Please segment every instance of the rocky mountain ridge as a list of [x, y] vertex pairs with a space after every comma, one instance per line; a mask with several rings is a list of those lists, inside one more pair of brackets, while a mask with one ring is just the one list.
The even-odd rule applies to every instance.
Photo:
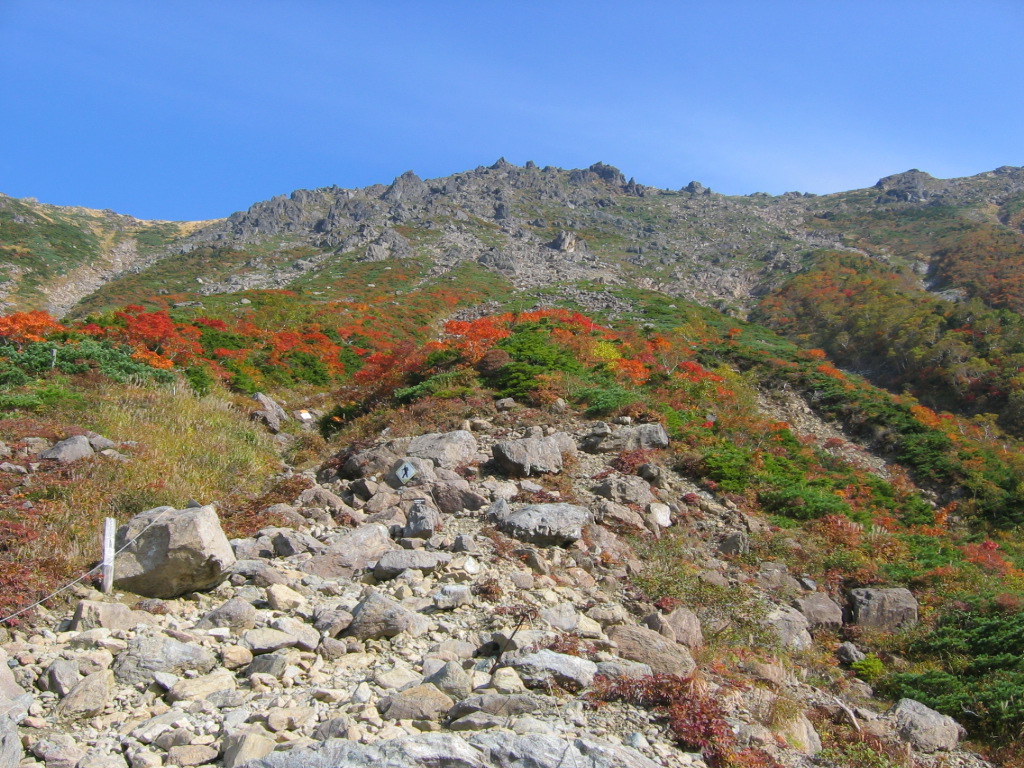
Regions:
[[[928, 252], [927, 233], [922, 233], [924, 250], [894, 249], [874, 236], [880, 228], [913, 226], [935, 215], [1020, 229], [1017, 212], [1024, 189], [1024, 169], [1006, 167], [965, 179], [937, 179], [916, 169], [881, 179], [873, 188], [819, 196], [803, 194], [724, 196], [693, 182], [674, 192], [644, 186], [603, 162], [575, 171], [502, 161], [444, 178], [424, 180], [410, 170], [390, 183], [356, 189], [329, 187], [278, 196], [204, 226], [184, 225], [139, 256], [41, 287], [51, 309], [61, 312], [75, 299], [85, 298], [82, 310], [99, 306], [136, 284], [152, 285], [152, 292], [210, 295], [249, 289], [284, 288], [330, 282], [340, 263], [420, 260], [422, 280], [443, 275], [461, 263], [476, 263], [507, 278], [515, 288], [525, 290], [574, 284], [636, 285], [745, 313], [753, 301], [803, 267], [808, 254], [821, 249], [836, 249], [914, 264], [927, 274], [936, 255]], [[7, 294], [27, 279], [12, 262]], [[120, 255], [131, 251], [130, 241], [122, 241]]]
[[[821, 750], [818, 728], [854, 730], [915, 758], [915, 765], [981, 767], [988, 763], [957, 748], [961, 729], [950, 719], [907, 699], [888, 712], [873, 699], [870, 686], [835, 667], [829, 686], [811, 680], [807, 663], [814, 647], [848, 664], [864, 656], [852, 643], [839, 644], [834, 634], [844, 625], [884, 632], [917, 621], [917, 603], [906, 589], [859, 589], [837, 596], [778, 562], [743, 559], [764, 523], [658, 463], [657, 452], [670, 442], [659, 423], [584, 423], [560, 404], [542, 413], [505, 401], [451, 432], [392, 438], [347, 448], [308, 475], [308, 487], [292, 502], [267, 509], [281, 524], [228, 543], [213, 507], [161, 508], [139, 515], [118, 533], [117, 587], [138, 592], [109, 598], [80, 587], [74, 617], [56, 612], [4, 638], [0, 685], [10, 719], [0, 718], [0, 764], [14, 768], [150, 768], [212, 764], [288, 768], [299, 765], [492, 766], [575, 764], [595, 768], [726, 765], [834, 765]], [[644, 567], [631, 541], [678, 539], [698, 580], [725, 597], [717, 604], [648, 604], [627, 585]], [[612, 694], [651, 673], [688, 679], [688, 699], [718, 726], [689, 748], [662, 711]], [[630, 472], [612, 466], [622, 451], [645, 451], [651, 460]], [[721, 639], [739, 630], [732, 647]]]

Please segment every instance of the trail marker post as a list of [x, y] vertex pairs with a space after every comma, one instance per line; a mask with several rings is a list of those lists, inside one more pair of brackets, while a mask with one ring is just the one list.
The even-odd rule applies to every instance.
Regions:
[[104, 594], [108, 594], [112, 591], [114, 572], [115, 538], [116, 522], [114, 518], [105, 518], [103, 540], [102, 581], [102, 590]]

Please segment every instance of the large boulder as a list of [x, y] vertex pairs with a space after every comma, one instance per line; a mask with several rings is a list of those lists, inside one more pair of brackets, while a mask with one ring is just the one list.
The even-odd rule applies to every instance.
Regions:
[[577, 691], [591, 685], [597, 672], [597, 665], [590, 660], [571, 655], [558, 653], [548, 649], [542, 649], [532, 653], [527, 653], [509, 658], [507, 662], [515, 670], [526, 685], [533, 688], [545, 688], [552, 682], [571, 691]]
[[686, 676], [694, 671], [696, 664], [686, 647], [648, 628], [628, 625], [617, 625], [608, 630], [608, 636], [617, 646], [617, 654], [622, 658], [648, 665], [656, 673]]
[[352, 621], [344, 631], [345, 635], [361, 640], [391, 638], [403, 633], [417, 636], [424, 633], [428, 627], [428, 622], [424, 617], [410, 611], [397, 602], [373, 589], [352, 611]]
[[387, 552], [383, 554], [373, 569], [374, 577], [379, 581], [385, 581], [396, 577], [406, 570], [417, 570], [427, 574], [451, 561], [451, 555], [447, 553], [422, 550], [411, 550], [399, 549]]
[[859, 588], [850, 590], [851, 608], [854, 623], [861, 627], [884, 631], [892, 631], [903, 627], [914, 626], [918, 621], [918, 602], [907, 588]]
[[114, 677], [110, 670], [100, 670], [89, 675], [78, 682], [59, 703], [54, 713], [61, 720], [77, 720], [95, 716], [101, 714], [111, 698], [114, 686]]
[[81, 435], [77, 435], [58, 442], [53, 447], [43, 451], [39, 455], [40, 459], [57, 461], [63, 464], [67, 464], [94, 455], [94, 451], [88, 437]]
[[766, 618], [766, 622], [774, 631], [782, 647], [794, 650], [805, 650], [810, 648], [814, 643], [809, 631], [810, 626], [806, 617], [798, 610], [789, 606], [777, 606], [769, 612]]
[[823, 592], [815, 592], [793, 601], [793, 606], [803, 614], [812, 630], [821, 629], [835, 631], [841, 628], [843, 621], [843, 613], [841, 608]]
[[581, 441], [580, 448], [588, 453], [603, 453], [666, 448], [669, 444], [669, 438], [662, 424], [644, 424], [618, 427], [614, 429], [603, 423], [597, 423]]
[[519, 540], [541, 546], [569, 546], [583, 537], [583, 527], [594, 522], [593, 514], [583, 507], [566, 503], [542, 504], [527, 505], [512, 511], [504, 500], [499, 500], [490, 508], [490, 514], [502, 531]]
[[898, 734], [916, 748], [924, 752], [946, 751], [955, 749], [960, 739], [964, 734], [964, 729], [951, 717], [942, 714], [913, 699], [904, 698], [898, 701], [889, 714], [895, 722], [895, 727]]
[[115, 559], [115, 587], [147, 597], [174, 598], [190, 592], [208, 590], [220, 584], [227, 576], [227, 570], [236, 562], [231, 546], [220, 525], [216, 510], [211, 506], [177, 510], [171, 507], [161, 507], [140, 513], [117, 531], [116, 546], [120, 552]]
[[118, 655], [114, 663], [113, 671], [119, 683], [131, 685], [146, 684], [153, 682], [153, 673], [162, 672], [180, 675], [189, 670], [202, 674], [210, 672], [217, 664], [217, 659], [210, 650], [194, 644], [181, 642], [170, 637], [138, 637], [129, 641], [127, 649]]
[[512, 476], [525, 477], [532, 474], [557, 473], [561, 471], [563, 465], [561, 452], [558, 441], [551, 437], [534, 437], [496, 443], [492, 448], [492, 454], [495, 462], [501, 471]]
[[473, 734], [466, 739], [451, 733], [428, 733], [381, 740], [366, 744], [339, 738], [326, 740], [310, 747], [275, 751], [249, 764], [253, 768], [297, 768], [337, 766], [348, 768], [496, 768], [510, 768], [514, 766], [530, 766], [536, 768], [656, 768], [660, 765], [628, 747], [582, 738], [569, 741], [554, 735], [535, 733], [519, 735], [503, 728]]
[[476, 455], [478, 448], [477, 439], [467, 430], [457, 430], [452, 432], [442, 433], [433, 433], [417, 436], [411, 440], [406, 450], [408, 456], [431, 460], [436, 466], [451, 469], [470, 462]]
[[593, 487], [593, 492], [598, 495], [617, 503], [643, 505], [656, 501], [647, 481], [635, 475], [627, 476], [611, 476], [606, 478]]

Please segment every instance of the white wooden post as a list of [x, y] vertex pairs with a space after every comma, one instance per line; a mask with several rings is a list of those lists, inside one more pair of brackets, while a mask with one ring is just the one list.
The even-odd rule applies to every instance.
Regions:
[[112, 590], [114, 573], [114, 564], [116, 519], [107, 517], [105, 520], [103, 540], [102, 582], [102, 590], [105, 594], [109, 594]]

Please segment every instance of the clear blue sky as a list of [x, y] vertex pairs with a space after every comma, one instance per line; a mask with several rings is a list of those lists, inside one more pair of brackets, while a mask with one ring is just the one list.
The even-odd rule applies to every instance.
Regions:
[[676, 189], [694, 178], [724, 193], [807, 191], [822, 193], [871, 185], [881, 176], [917, 167], [941, 177], [969, 175], [1003, 165], [1024, 165], [1024, 1], [788, 0], [631, 2], [473, 1], [213, 0], [0, 0], [0, 192], [49, 202], [111, 209], [145, 218], [190, 219], [223, 217], [256, 201], [303, 187], [384, 184], [407, 169], [433, 178], [506, 159], [577, 168], [604, 160], [645, 184]]

